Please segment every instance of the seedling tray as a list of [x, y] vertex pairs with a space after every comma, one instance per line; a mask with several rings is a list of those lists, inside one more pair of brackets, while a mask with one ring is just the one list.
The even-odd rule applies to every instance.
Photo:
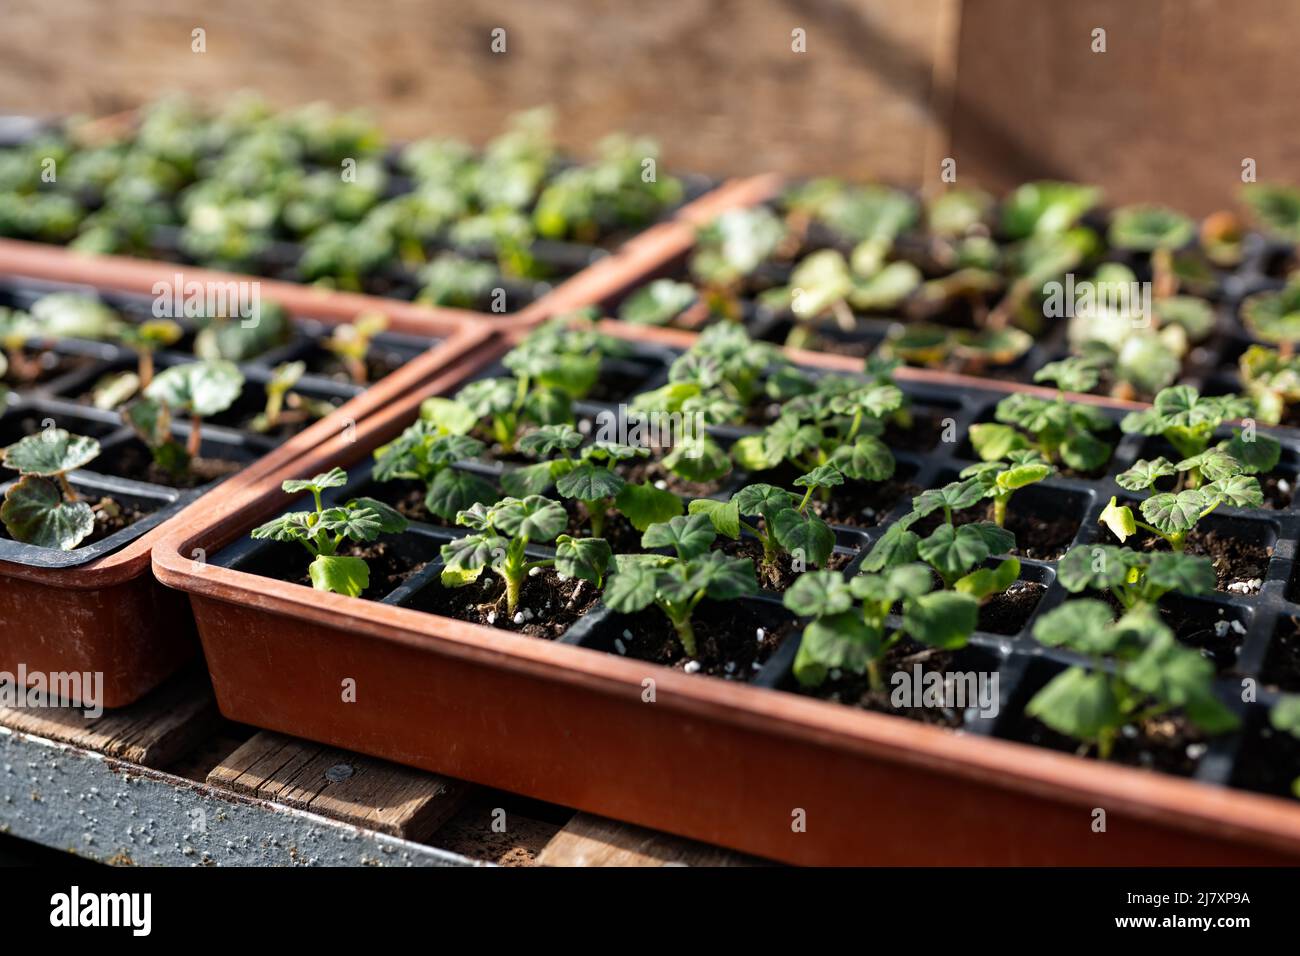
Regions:
[[[998, 672], [998, 715], [954, 711], [943, 729], [798, 692], [789, 672], [801, 635], [771, 591], [713, 610], [739, 628], [787, 629], [780, 642], [745, 672], [706, 676], [625, 655], [628, 621], [599, 605], [552, 641], [428, 613], [438, 586], [437, 546], [460, 530], [419, 524], [408, 537], [391, 539], [402, 572], [363, 601], [291, 584], [292, 550], [246, 538], [250, 527], [294, 505], [273, 485], [339, 465], [350, 479], [334, 498], [393, 494], [370, 480], [370, 452], [415, 418], [419, 394], [363, 424], [351, 446], [335, 441], [268, 477], [263, 492], [244, 494], [218, 517], [198, 516], [179, 524], [153, 554], [160, 580], [189, 592], [221, 709], [228, 717], [794, 863], [1047, 863], [1110, 864], [1277, 862], [1300, 858], [1300, 805], [1270, 796], [1299, 764], [1264, 785], [1254, 773], [1288, 757], [1266, 755], [1283, 743], [1261, 732], [1266, 705], [1295, 678], [1272, 666], [1287, 621], [1300, 612], [1292, 582], [1298, 531], [1293, 481], [1268, 512], [1215, 514], [1223, 527], [1272, 548], [1257, 593], [1218, 592], [1189, 609], [1168, 597], [1166, 614], [1209, 626], [1206, 642], [1220, 670], [1216, 691], [1244, 720], [1243, 730], [1199, 748], [1184, 776], [1082, 758], [1030, 743], [1022, 708], [1029, 695], [1074, 658], [1038, 645], [1030, 635], [1034, 620], [1066, 599], [1051, 557], [1022, 557], [1020, 613], [982, 614], [980, 629], [950, 667]], [[963, 439], [970, 424], [987, 419], [1005, 390], [904, 370], [897, 377], [925, 421], [952, 419], [959, 442], [918, 439], [896, 454], [904, 485], [857, 524], [837, 527], [837, 548], [852, 573], [872, 541], [908, 507], [909, 483], [932, 488], [969, 462]], [[1123, 438], [1108, 473], [1099, 480], [1051, 479], [1014, 499], [1011, 515], [1053, 515], [1073, 524], [1056, 548], [1102, 540], [1096, 517], [1117, 488], [1112, 478], [1143, 451], [1143, 438]], [[615, 403], [662, 382], [672, 347], [690, 338], [661, 331], [608, 371], [602, 397]], [[1287, 438], [1282, 474], [1294, 475], [1300, 447]], [[1258, 700], [1242, 703], [1242, 678], [1259, 683]], [[207, 550], [209, 562], [197, 569], [184, 556], [196, 546]], [[1179, 628], [1182, 639], [1196, 642], [1195, 628]], [[843, 366], [802, 354], [809, 365]], [[1098, 810], [1104, 810], [1105, 832], [1095, 831]]]
[[[652, 223], [636, 228], [616, 226], [603, 229], [601, 235], [591, 243], [540, 238], [534, 240], [527, 250], [543, 275], [536, 279], [499, 276], [493, 286], [505, 289], [506, 314], [516, 314], [551, 291], [553, 287], [603, 259], [632, 236], [657, 223], [664, 223], [719, 185], [716, 180], [698, 173], [677, 174], [683, 185], [683, 200], [662, 212]], [[306, 245], [286, 234], [273, 240], [240, 271], [272, 280], [294, 283], [304, 282], [299, 266]], [[362, 278], [362, 293], [412, 302], [420, 291], [417, 269], [401, 263], [394, 263]], [[159, 225], [149, 235], [149, 248], [141, 258], [163, 261], [192, 270], [197, 261], [183, 250], [179, 225]], [[382, 199], [392, 199], [417, 191], [419, 184], [399, 164], [400, 147], [393, 147], [381, 157], [387, 179]], [[0, 149], [22, 145], [53, 126], [25, 117], [4, 117], [5, 123], [0, 129]], [[428, 243], [423, 251], [431, 259], [442, 252], [451, 252], [484, 262], [496, 262], [497, 254], [490, 244], [453, 244], [448, 238]], [[104, 202], [98, 190], [77, 197], [90, 213]], [[136, 123], [134, 113], [110, 118], [119, 131], [124, 132]], [[305, 161], [302, 167], [304, 175], [326, 171], [337, 174], [338, 168]], [[493, 301], [487, 295], [471, 307], [490, 315], [493, 311]], [[549, 172], [548, 181], [561, 171], [578, 165], [572, 160], [562, 160]]]
[[[10, 393], [10, 403], [0, 410], [0, 443], [6, 445], [52, 424], [100, 439], [102, 452], [89, 469], [71, 474], [72, 483], [89, 494], [109, 492], [140, 509], [141, 519], [101, 540], [69, 552], [51, 551], [0, 538], [0, 669], [14, 674], [20, 662], [33, 672], [91, 671], [104, 673], [102, 704], [109, 707], [129, 704], [173, 672], [196, 648], [192, 618], [183, 600], [155, 582], [149, 567], [150, 550], [168, 524], [190, 506], [203, 510], [211, 506], [212, 483], [193, 488], [165, 487], [129, 477], [138, 470], [126, 463], [127, 456], [144, 451], [115, 413], [94, 408], [83, 398], [101, 373], [134, 363], [117, 345], [60, 339], [44, 353], [54, 358], [54, 368], [33, 386]], [[285, 463], [331, 435], [351, 432], [356, 423], [397, 395], [424, 382], [443, 363], [482, 345], [490, 335], [454, 311], [432, 312], [415, 323], [398, 318], [374, 345], [375, 357], [395, 371], [363, 390], [325, 375], [306, 376], [298, 383], [303, 393], [338, 406], [337, 411], [291, 435], [259, 435], [242, 428], [241, 405], [203, 425], [202, 453], [244, 465], [217, 488], [254, 483], [261, 472]], [[326, 308], [324, 318], [295, 317], [295, 337], [287, 345], [242, 366], [251, 393], [267, 380], [274, 363], [311, 355], [335, 318]], [[0, 302], [21, 307], [45, 292], [69, 289], [68, 285], [6, 274], [0, 282]], [[108, 303], [126, 316], [151, 314], [149, 297], [100, 292]], [[156, 355], [158, 368], [192, 359], [187, 355], [171, 352]], [[188, 435], [186, 423], [174, 424], [176, 435]], [[6, 471], [5, 483], [17, 477]]]
[[[734, 184], [725, 201], [693, 210], [693, 214], [645, 235], [638, 255], [592, 269], [589, 282], [573, 281], [529, 311], [539, 316], [594, 304], [612, 316], [630, 295], [655, 278], [691, 282], [687, 264], [696, 242], [696, 229], [727, 209], [774, 204], [783, 184], [778, 176], [762, 176]], [[1236, 360], [1254, 340], [1238, 318], [1241, 301], [1254, 293], [1281, 289], [1285, 284], [1284, 264], [1295, 254], [1291, 245], [1254, 232], [1245, 238], [1242, 262], [1233, 269], [1215, 269], [1215, 289], [1204, 296], [1215, 309], [1216, 327], [1207, 339], [1190, 350], [1177, 383], [1195, 386], [1208, 395], [1241, 390]], [[754, 298], [753, 290], [789, 284], [794, 262], [774, 261], [764, 264], [748, 284], [750, 288], [741, 300], [743, 321], [753, 338], [783, 344], [796, 321], [790, 314], [763, 305]], [[1046, 319], [1047, 326], [1028, 352], [1009, 365], [992, 365], [967, 376], [1029, 385], [1040, 368], [1069, 354], [1065, 319]], [[860, 312], [854, 330], [844, 331], [831, 322], [819, 326], [821, 341], [810, 349], [825, 353], [863, 358], [879, 348], [900, 319]], [[819, 248], [838, 248], [847, 255], [853, 246], [826, 229], [813, 224], [800, 256]], [[1150, 277], [1150, 267], [1137, 255], [1114, 249], [1106, 259], [1130, 266], [1141, 281]], [[912, 236], [899, 237], [898, 255], [905, 260], [920, 253]], [[1093, 224], [1105, 232], [1105, 219], [1095, 215]]]

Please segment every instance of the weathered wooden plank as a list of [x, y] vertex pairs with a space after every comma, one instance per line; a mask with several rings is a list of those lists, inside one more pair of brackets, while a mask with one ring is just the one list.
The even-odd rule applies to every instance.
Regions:
[[0, 725], [19, 731], [74, 745], [152, 768], [159, 768], [177, 759], [204, 740], [218, 724], [219, 718], [206, 672], [196, 671], [177, 677], [133, 705], [105, 712], [100, 717], [87, 717], [81, 707], [38, 708], [0, 708]]
[[207, 774], [207, 783], [239, 793], [310, 811], [329, 818], [411, 840], [425, 840], [462, 807], [473, 788], [465, 783], [279, 734], [261, 732], [223, 760]]
[[670, 866], [730, 867], [762, 865], [761, 861], [727, 850], [588, 814], [578, 813], [556, 835], [538, 855], [537, 865], [555, 867], [576, 866], [629, 867], [640, 866]]

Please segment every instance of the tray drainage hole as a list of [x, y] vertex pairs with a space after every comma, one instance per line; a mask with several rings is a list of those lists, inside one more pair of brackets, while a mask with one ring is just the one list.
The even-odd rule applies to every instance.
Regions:
[[338, 783], [348, 779], [353, 775], [354, 769], [351, 765], [344, 763], [340, 763], [329, 768], [325, 771], [324, 775], [327, 780], [334, 783]]

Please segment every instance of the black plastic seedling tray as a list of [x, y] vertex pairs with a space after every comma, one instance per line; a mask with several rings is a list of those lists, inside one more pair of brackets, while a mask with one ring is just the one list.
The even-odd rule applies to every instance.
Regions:
[[[1237, 317], [1242, 300], [1256, 292], [1280, 289], [1285, 285], [1285, 263], [1294, 260], [1294, 246], [1254, 232], [1244, 239], [1242, 262], [1232, 268], [1213, 267], [1213, 288], [1203, 296], [1216, 311], [1215, 331], [1186, 355], [1178, 383], [1194, 385], [1210, 395], [1237, 390], [1240, 381], [1236, 361], [1253, 339]], [[788, 284], [796, 263], [811, 252], [832, 247], [849, 256], [854, 245], [816, 222], [809, 229], [799, 253], [790, 260], [764, 262], [743, 284], [741, 299], [742, 320], [753, 338], [783, 345], [797, 321], [788, 311], [774, 309], [757, 301], [761, 291]], [[1029, 350], [1012, 363], [965, 370], [965, 374], [1014, 383], [1033, 383], [1035, 373], [1045, 365], [1070, 355], [1066, 319], [1048, 319]], [[902, 320], [888, 313], [858, 312], [855, 328], [847, 332], [828, 319], [816, 328], [817, 342], [804, 347], [817, 351], [864, 357], [875, 352]], [[1145, 256], [1114, 249], [1105, 258], [1131, 267], [1139, 281], [1149, 280], [1151, 271]], [[892, 258], [919, 263], [924, 254], [923, 243], [917, 236], [900, 236]], [[654, 275], [691, 283], [686, 261], [675, 260]], [[635, 285], [605, 304], [613, 311], [637, 289]], [[1105, 234], [1105, 217], [1098, 213], [1090, 224]], [[774, 211], [779, 211], [775, 200], [765, 204]]]
[[[131, 349], [105, 342], [65, 339], [52, 342], [42, 353], [50, 363], [49, 371], [30, 386], [10, 390], [7, 403], [0, 400], [0, 449], [51, 426], [98, 439], [102, 453], [86, 469], [69, 475], [74, 488], [94, 497], [107, 494], [139, 511], [141, 517], [122, 529], [67, 552], [17, 542], [0, 534], [0, 559], [43, 568], [72, 568], [112, 553], [180, 511], [221, 479], [179, 488], [130, 477], [138, 469], [129, 466], [149, 459], [149, 453], [116, 411], [97, 408], [88, 398], [95, 384], [104, 374], [135, 368], [137, 359]], [[229, 410], [204, 421], [201, 455], [246, 466], [274, 448], [301, 428], [263, 434], [240, 427], [265, 404], [264, 386], [278, 363], [303, 359], [319, 371], [304, 375], [294, 387], [296, 393], [338, 407], [365, 388], [323, 373], [321, 341], [331, 330], [321, 322], [294, 319], [291, 340], [239, 365], [246, 380], [242, 395]], [[73, 290], [95, 295], [130, 321], [151, 318], [151, 297], [21, 279], [4, 278], [0, 280], [0, 305], [23, 309], [49, 292]], [[370, 360], [377, 367], [391, 372], [429, 348], [435, 340], [413, 335], [382, 332], [373, 342]], [[159, 352], [154, 359], [158, 369], [195, 360], [192, 355], [172, 350]], [[188, 421], [176, 420], [172, 431], [182, 442], [189, 434]], [[18, 477], [5, 470], [0, 494]], [[180, 347], [191, 341], [193, 329], [187, 325]]]
[[[1184, 643], [1198, 647], [1217, 666], [1216, 692], [1244, 721], [1239, 731], [1188, 745], [1177, 771], [1199, 781], [1285, 796], [1300, 770], [1300, 746], [1268, 728], [1266, 713], [1279, 693], [1300, 691], [1300, 581], [1296, 581], [1296, 540], [1300, 530], [1300, 514], [1295, 507], [1300, 440], [1279, 433], [1285, 451], [1268, 484], [1270, 508], [1255, 510], [1221, 509], [1205, 521], [1210, 530], [1258, 543], [1268, 550], [1261, 586], [1245, 594], [1221, 590], [1199, 599], [1171, 594], [1161, 600], [1162, 613]], [[1016, 596], [995, 599], [981, 611], [979, 628], [966, 648], [936, 662], [937, 669], [998, 673], [997, 714], [982, 714], [977, 706], [941, 714], [942, 722], [965, 733], [1066, 749], [1046, 728], [1024, 715], [1024, 706], [1034, 693], [1063, 668], [1086, 660], [1070, 652], [1041, 646], [1031, 635], [1036, 619], [1071, 597], [1056, 580], [1057, 558], [1075, 544], [1117, 543], [1097, 520], [1112, 495], [1128, 496], [1113, 479], [1140, 457], [1151, 457], [1156, 439], [1118, 433], [1115, 453], [1103, 477], [1057, 476], [1015, 494], [1008, 523], [1014, 527], [1020, 514], [1054, 518], [1074, 526], [1052, 546], [1053, 556], [1031, 557], [1021, 554], [1021, 578], [1010, 590]], [[834, 524], [839, 558], [846, 574], [854, 574], [872, 544], [890, 523], [909, 510], [912, 495], [952, 480], [973, 458], [966, 437], [970, 424], [992, 420], [995, 406], [1007, 392], [907, 382], [900, 385], [912, 400], [918, 430], [893, 442], [898, 468], [884, 499], [852, 525]], [[698, 678], [739, 680], [780, 693], [804, 693], [793, 678], [792, 665], [802, 636], [797, 621], [782, 607], [780, 593], [768, 591], [710, 611], [707, 601], [700, 612], [722, 614], [738, 629], [759, 629], [781, 636], [757, 650], [749, 667]], [[412, 522], [409, 535], [392, 539], [410, 570], [399, 586], [369, 597], [386, 604], [423, 610], [431, 589], [440, 589], [438, 547], [466, 529]], [[607, 361], [595, 400], [579, 404], [579, 415], [590, 417], [665, 381], [673, 349], [638, 344], [631, 355]], [[555, 640], [613, 654], [626, 654], [630, 620], [598, 604]], [[210, 557], [219, 566], [280, 577], [294, 561], [293, 546], [243, 538]], [[395, 503], [408, 488], [373, 482], [369, 460], [351, 467], [347, 486], [327, 493], [330, 502], [365, 494]], [[750, 481], [773, 481], [773, 473], [750, 476], [733, 472], [712, 493], [725, 496]], [[492, 478], [510, 465], [478, 461], [460, 465]], [[721, 427], [713, 432], [724, 444], [751, 429]], [[944, 424], [957, 440], [942, 442]], [[503, 374], [499, 365], [482, 374]], [[1124, 412], [1112, 410], [1116, 425]]]

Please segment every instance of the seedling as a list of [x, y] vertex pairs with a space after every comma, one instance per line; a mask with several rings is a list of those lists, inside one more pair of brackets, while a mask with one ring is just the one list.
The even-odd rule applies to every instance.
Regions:
[[[1020, 562], [1012, 557], [1000, 562], [996, 569], [978, 568], [991, 556], [1008, 552], [1015, 547], [1015, 535], [992, 522], [953, 523], [954, 512], [972, 507], [986, 497], [988, 488], [981, 477], [970, 477], [924, 492], [913, 499], [913, 510], [895, 521], [875, 543], [862, 564], [865, 571], [876, 572], [921, 559], [931, 566], [949, 589], [955, 588], [982, 600], [1008, 587], [1019, 574]], [[937, 512], [942, 513], [944, 521], [924, 539], [911, 529], [920, 519]]]
[[894, 262], [886, 265], [870, 262], [875, 271], [864, 275], [857, 273], [839, 250], [826, 249], [814, 252], [802, 260], [791, 273], [789, 285], [764, 292], [759, 299], [769, 307], [790, 310], [797, 320], [785, 343], [787, 347], [805, 347], [813, 337], [819, 324], [832, 317], [842, 331], [851, 332], [857, 327], [855, 311], [887, 311], [898, 307], [921, 283], [921, 273], [909, 262]]
[[585, 507], [592, 537], [601, 537], [609, 511], [617, 507], [637, 530], [644, 532], [650, 525], [681, 514], [684, 505], [677, 495], [649, 484], [631, 485], [615, 470], [620, 463], [650, 455], [649, 448], [599, 440], [583, 447], [583, 435], [569, 424], [542, 426], [525, 436], [520, 443], [520, 450], [531, 457], [543, 459], [536, 464], [506, 472], [502, 477], [502, 486], [509, 494], [520, 496], [544, 493], [553, 483], [560, 497], [579, 501]]
[[119, 335], [121, 342], [137, 353], [137, 388], [146, 388], [152, 383], [154, 375], [154, 356], [157, 351], [173, 344], [181, 338], [183, 331], [179, 324], [169, 319], [154, 319], [135, 324], [124, 324]]
[[635, 291], [619, 306], [619, 320], [635, 324], [665, 326], [684, 318], [701, 299], [698, 290], [692, 284], [665, 278], [650, 281]]
[[697, 650], [692, 614], [705, 597], [718, 601], [729, 601], [756, 593], [758, 588], [752, 560], [745, 558], [735, 558], [710, 550], [717, 533], [709, 515], [697, 514], [673, 517], [670, 521], [651, 525], [642, 536], [642, 546], [647, 549], [670, 548], [676, 555], [648, 554], [616, 555], [616, 569], [606, 582], [603, 598], [605, 604], [619, 613], [631, 614], [655, 603], [668, 617], [686, 655], [694, 658]]
[[[739, 490], [726, 502], [713, 499], [697, 499], [690, 502], [689, 514], [707, 514], [716, 532], [738, 541], [742, 530], [751, 534], [762, 544], [763, 556], [759, 570], [764, 581], [779, 584], [778, 558], [782, 553], [791, 555], [796, 570], [802, 571], [806, 565], [821, 566], [831, 557], [835, 544], [835, 535], [828, 524], [808, 509], [814, 490], [843, 484], [843, 476], [831, 466], [824, 466], [795, 480], [795, 485], [806, 489], [802, 497], [768, 484], [749, 485]], [[746, 522], [741, 516], [759, 520]]]
[[1293, 278], [1282, 290], [1255, 293], [1244, 300], [1241, 306], [1241, 317], [1244, 324], [1255, 338], [1277, 347], [1282, 358], [1290, 360], [1294, 355], [1296, 343], [1300, 340], [1300, 278]]
[[1237, 508], [1257, 508], [1263, 505], [1263, 493], [1256, 478], [1243, 474], [1243, 464], [1222, 448], [1213, 448], [1194, 457], [1174, 463], [1163, 457], [1139, 461], [1115, 479], [1120, 486], [1131, 491], [1151, 490], [1161, 478], [1179, 475], [1183, 491], [1154, 493], [1142, 501], [1140, 509], [1146, 521], [1137, 521], [1128, 506], [1119, 506], [1114, 496], [1099, 519], [1123, 542], [1140, 528], [1164, 539], [1174, 552], [1184, 552], [1189, 536], [1199, 521], [1223, 504]]
[[1167, 207], [1152, 205], [1129, 205], [1114, 210], [1108, 235], [1112, 247], [1150, 254], [1153, 290], [1156, 299], [1167, 298], [1174, 295], [1178, 287], [1178, 279], [1174, 266], [1174, 253], [1191, 242], [1196, 236], [1196, 224], [1189, 218]]
[[1290, 186], [1258, 183], [1244, 186], [1241, 191], [1241, 198], [1259, 225], [1275, 237], [1291, 242], [1300, 241], [1300, 190]]
[[1142, 604], [1154, 604], [1167, 593], [1174, 591], [1191, 596], [1210, 593], [1216, 588], [1216, 576], [1211, 559], [1173, 552], [1136, 551], [1111, 545], [1080, 545], [1071, 549], [1058, 563], [1058, 580], [1070, 593], [1080, 593], [1086, 590], [1110, 591], [1123, 608], [1130, 609]]
[[769, 392], [788, 391], [779, 419], [761, 432], [738, 439], [731, 452], [738, 465], [752, 472], [771, 469], [785, 461], [807, 473], [823, 465], [830, 465], [852, 481], [882, 481], [894, 474], [895, 459], [885, 443], [878, 437], [884, 430], [887, 420], [904, 409], [906, 399], [900, 389], [891, 383], [840, 376], [823, 376], [810, 383], [791, 375], [769, 381]]
[[17, 541], [51, 549], [74, 550], [94, 529], [97, 512], [114, 513], [118, 506], [107, 497], [93, 507], [79, 497], [67, 477], [67, 473], [86, 466], [100, 454], [100, 445], [95, 439], [71, 434], [64, 429], [53, 428], [28, 436], [4, 449], [2, 464], [5, 468], [17, 471], [22, 477], [6, 491], [0, 516], [10, 537]]
[[1246, 398], [1234, 395], [1214, 396], [1203, 396], [1192, 386], [1180, 385], [1164, 389], [1156, 395], [1151, 408], [1128, 413], [1121, 422], [1121, 429], [1125, 434], [1162, 435], [1183, 458], [1192, 459], [1206, 451], [1216, 429], [1226, 421], [1248, 415], [1252, 410], [1251, 402]]
[[486, 301], [499, 281], [497, 269], [491, 263], [475, 260], [452, 253], [443, 253], [419, 270], [420, 291], [417, 295], [417, 300], [431, 305], [466, 309], [478, 307]]
[[565, 528], [569, 517], [561, 504], [539, 495], [531, 495], [524, 498], [506, 497], [492, 505], [476, 504], [458, 514], [456, 523], [471, 528], [474, 532], [442, 546], [440, 553], [445, 566], [441, 573], [443, 586], [460, 587], [476, 581], [487, 568], [502, 577], [505, 587], [506, 613], [514, 616], [523, 584], [531, 568], [553, 566], [561, 573], [571, 577], [581, 577], [601, 587], [610, 555], [608, 543], [598, 538], [574, 539], [567, 536], [559, 544], [555, 558], [529, 562], [525, 551], [529, 545], [555, 540]]
[[483, 451], [484, 443], [466, 434], [476, 422], [475, 416], [462, 407], [446, 399], [436, 397], [424, 400], [421, 416], [396, 439], [375, 451], [374, 479], [383, 482], [402, 479], [419, 481], [426, 488], [425, 507], [433, 514], [452, 522], [460, 512], [478, 504], [490, 504], [498, 498], [497, 490], [484, 478], [453, 466], [457, 462], [475, 458]]
[[[201, 428], [202, 420], [225, 411], [239, 398], [244, 382], [244, 376], [233, 363], [226, 361], [208, 361], [172, 366], [158, 374], [144, 391], [141, 403], [155, 403], [166, 407], [169, 412], [187, 415], [191, 424], [185, 451], [191, 460], [199, 455], [202, 439]], [[128, 415], [133, 419], [140, 415], [145, 415], [144, 411], [133, 413], [128, 410]], [[149, 417], [158, 417], [154, 411]]]
[[1251, 345], [1239, 359], [1239, 368], [1245, 392], [1255, 404], [1255, 417], [1264, 424], [1276, 425], [1281, 422], [1289, 407], [1300, 400], [1300, 357], [1258, 345]]
[[[955, 650], [965, 646], [977, 623], [979, 603], [972, 595], [949, 591], [932, 592], [931, 572], [924, 564], [906, 563], [878, 573], [862, 574], [846, 581], [841, 573], [826, 571], [808, 572], [799, 577], [784, 595], [784, 605], [798, 615], [814, 618], [805, 629], [793, 666], [794, 675], [803, 687], [820, 686], [833, 670], [868, 676], [870, 688], [878, 693], [886, 688], [880, 668], [888, 653], [905, 636], [934, 649]], [[892, 608], [901, 603], [901, 617], [891, 626]]]
[[43, 372], [39, 360], [26, 354], [27, 347], [66, 338], [100, 340], [111, 339], [123, 326], [116, 313], [96, 298], [76, 293], [61, 292], [47, 295], [33, 303], [30, 313], [0, 306], [0, 344], [7, 358], [8, 370], [11, 378], [21, 383], [34, 382]]
[[1023, 393], [1014, 393], [999, 401], [995, 414], [998, 423], [979, 423], [971, 426], [969, 433], [972, 446], [983, 461], [998, 461], [1018, 452], [1037, 451], [1049, 464], [1059, 464], [1084, 472], [1100, 469], [1109, 459], [1113, 448], [1101, 437], [1114, 426], [1099, 407], [1069, 400], [1066, 393], [1089, 391], [1098, 381], [1097, 370], [1083, 359], [1071, 358], [1044, 366], [1034, 377], [1037, 382], [1053, 381], [1058, 385], [1058, 394], [1053, 400]]
[[333, 407], [330, 403], [311, 399], [292, 390], [307, 369], [303, 361], [280, 363], [273, 369], [271, 377], [265, 384], [266, 406], [249, 424], [250, 430], [260, 433], [272, 432], [279, 428], [322, 417], [332, 411]]
[[336, 327], [322, 344], [341, 361], [353, 382], [359, 385], [365, 385], [369, 379], [366, 359], [375, 337], [388, 328], [388, 317], [376, 311], [359, 315], [353, 322]]
[[288, 341], [293, 333], [288, 313], [277, 303], [264, 302], [259, 304], [256, 314], [198, 317], [202, 327], [195, 336], [194, 355], [205, 361], [247, 362]]
[[993, 500], [994, 507], [994, 523], [999, 527], [1004, 527], [1010, 500], [1016, 491], [1042, 481], [1054, 474], [1056, 470], [1036, 449], [1010, 451], [1004, 460], [982, 462], [968, 467], [960, 472], [959, 477], [963, 479], [976, 477], [986, 485], [985, 497]]
[[407, 521], [401, 514], [388, 506], [371, 498], [355, 498], [340, 506], [322, 507], [322, 491], [347, 484], [347, 474], [337, 467], [306, 480], [287, 480], [282, 483], [282, 490], [290, 495], [310, 491], [315, 505], [312, 511], [292, 511], [254, 529], [250, 537], [285, 542], [300, 542], [313, 557], [308, 572], [314, 589], [355, 597], [363, 593], [369, 585], [369, 569], [364, 558], [337, 554], [339, 547], [348, 541], [362, 544], [376, 540], [380, 535], [399, 533], [406, 529]]
[[690, 262], [690, 273], [700, 285], [710, 313], [735, 320], [740, 318], [739, 292], [742, 283], [779, 249], [785, 237], [785, 227], [779, 218], [766, 207], [729, 210], [699, 230], [696, 250]]
[[[1100, 600], [1084, 599], [1069, 602], [1044, 615], [1034, 626], [1034, 638], [1047, 646], [1064, 647], [1093, 659], [1089, 664], [1072, 666], [1055, 677], [1028, 702], [1024, 711], [1054, 730], [1081, 742], [1085, 749], [1095, 747], [1100, 760], [1110, 759], [1116, 741], [1126, 726], [1135, 726], [1172, 711], [1181, 710], [1192, 724], [1208, 735], [1234, 730], [1240, 722], [1215, 696], [1213, 688], [1214, 667], [1199, 651], [1178, 644], [1171, 630], [1162, 623], [1155, 608], [1149, 605], [1134, 606], [1115, 622], [1111, 608]], [[1106, 660], [1115, 662], [1113, 669], [1107, 667]]]

